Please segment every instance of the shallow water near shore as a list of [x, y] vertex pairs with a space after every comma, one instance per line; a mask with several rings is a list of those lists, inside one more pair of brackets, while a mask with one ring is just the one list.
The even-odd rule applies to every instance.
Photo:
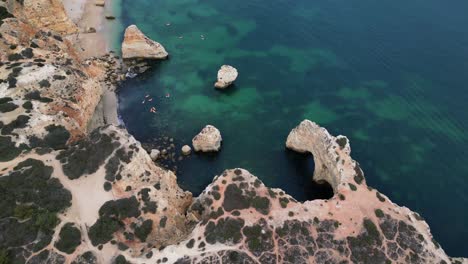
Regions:
[[[323, 1], [193, 0], [123, 0], [118, 22], [125, 26], [136, 23], [144, 33], [163, 44], [172, 56], [168, 61], [157, 63], [153, 70], [125, 83], [119, 93], [119, 111], [130, 133], [146, 145], [167, 136], [173, 138], [177, 152], [208, 123], [220, 129], [224, 139], [221, 152], [215, 155], [196, 154], [175, 163], [180, 185], [196, 194], [200, 193], [214, 176], [229, 168], [241, 167], [249, 170], [269, 186], [281, 188], [301, 201], [327, 197], [330, 191], [312, 183], [313, 158], [285, 150], [284, 144], [289, 131], [306, 118], [325, 126], [333, 135], [344, 134], [351, 140], [352, 157], [360, 163], [369, 185], [378, 189], [396, 202], [420, 213], [427, 220], [436, 239], [450, 255], [467, 257], [465, 242], [468, 238], [468, 196], [465, 192], [468, 188], [468, 113], [466, 103], [468, 99], [468, 29], [467, 2], [456, 0], [449, 4], [438, 1], [363, 1], [357, 2]], [[236, 85], [222, 92], [213, 88], [217, 71], [222, 64], [234, 65], [240, 72]], [[157, 110], [156, 114], [148, 112], [153, 105]], [[144, 100], [147, 94], [152, 101]]]

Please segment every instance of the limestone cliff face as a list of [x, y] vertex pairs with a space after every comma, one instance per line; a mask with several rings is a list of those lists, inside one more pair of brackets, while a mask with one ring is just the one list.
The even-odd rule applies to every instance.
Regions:
[[17, 18], [26, 22], [39, 29], [48, 29], [63, 34], [69, 34], [77, 32], [79, 30], [67, 15], [61, 0], [7, 0], [7, 5], [9, 9]]
[[102, 85], [107, 71], [97, 60], [81, 61], [76, 52], [69, 41], [64, 39], [59, 33], [42, 28], [39, 28], [15, 18], [8, 18], [0, 28], [1, 39], [0, 46], [0, 97], [10, 98], [15, 106], [15, 110], [4, 112], [0, 121], [7, 125], [21, 117], [25, 120], [28, 116], [30, 121], [15, 127], [8, 133], [4, 132], [3, 135], [14, 133], [21, 137], [12, 136], [13, 140], [18, 144], [22, 143], [29, 144], [28, 137], [45, 133], [44, 128], [50, 125], [64, 126], [72, 135], [73, 139], [84, 135], [89, 120], [93, 114], [102, 94]]

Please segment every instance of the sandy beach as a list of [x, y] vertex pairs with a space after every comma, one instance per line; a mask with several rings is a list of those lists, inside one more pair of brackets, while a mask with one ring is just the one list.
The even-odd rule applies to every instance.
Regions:
[[[109, 52], [110, 41], [105, 37], [109, 34], [106, 34], [104, 24], [105, 19], [104, 14], [106, 7], [96, 6], [94, 0], [62, 0], [68, 15], [74, 23], [76, 23], [80, 29], [78, 34], [73, 35], [69, 37], [77, 46], [81, 52], [83, 58], [98, 57], [103, 55]], [[110, 6], [110, 1], [106, 1], [106, 5]]]
[[[107, 0], [104, 7], [100, 6], [96, 6], [94, 0], [62, 0], [68, 16], [79, 26], [79, 33], [68, 37], [76, 46], [80, 53], [82, 59], [102, 56], [106, 54], [110, 51], [111, 43], [111, 37], [110, 26], [104, 23], [117, 23], [114, 21], [107, 22], [105, 16], [106, 10], [111, 10], [111, 1]], [[115, 87], [107, 87], [103, 86], [103, 94], [100, 103], [96, 108], [95, 113], [88, 125], [88, 130], [93, 130], [98, 127], [107, 124], [119, 125], [119, 121], [117, 112], [118, 102], [117, 96], [115, 93]]]

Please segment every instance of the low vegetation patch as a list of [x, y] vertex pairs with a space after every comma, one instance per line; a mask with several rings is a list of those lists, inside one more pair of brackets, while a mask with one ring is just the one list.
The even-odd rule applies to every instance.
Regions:
[[55, 243], [55, 247], [59, 250], [68, 254], [70, 254], [74, 252], [77, 246], [78, 247], [81, 243], [81, 234], [80, 230], [76, 227], [75, 227], [73, 223], [66, 223], [62, 228], [60, 231], [59, 236], [59, 240]]

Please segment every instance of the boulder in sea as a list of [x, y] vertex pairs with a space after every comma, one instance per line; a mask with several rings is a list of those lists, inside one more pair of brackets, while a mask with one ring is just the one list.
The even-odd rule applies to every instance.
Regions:
[[131, 25], [125, 30], [124, 39], [122, 46], [122, 56], [124, 60], [139, 59], [166, 59], [168, 56], [168, 54], [164, 47], [161, 44], [150, 39], [141, 32], [136, 25]]
[[228, 87], [229, 86], [236, 80], [238, 76], [238, 72], [237, 69], [229, 65], [223, 65], [218, 72], [217, 79], [217, 81], [214, 86], [219, 89], [223, 89]]
[[160, 154], [160, 151], [156, 149], [152, 149], [150, 153], [150, 156], [153, 161], [157, 160]]
[[190, 155], [191, 151], [192, 150], [190, 146], [186, 145], [184, 145], [181, 150], [182, 150], [182, 154], [185, 155]]
[[220, 150], [221, 144], [222, 139], [220, 131], [215, 127], [211, 125], [207, 125], [207, 126], [203, 128], [201, 132], [193, 138], [192, 143], [195, 150], [195, 151], [210, 152], [216, 152]]

